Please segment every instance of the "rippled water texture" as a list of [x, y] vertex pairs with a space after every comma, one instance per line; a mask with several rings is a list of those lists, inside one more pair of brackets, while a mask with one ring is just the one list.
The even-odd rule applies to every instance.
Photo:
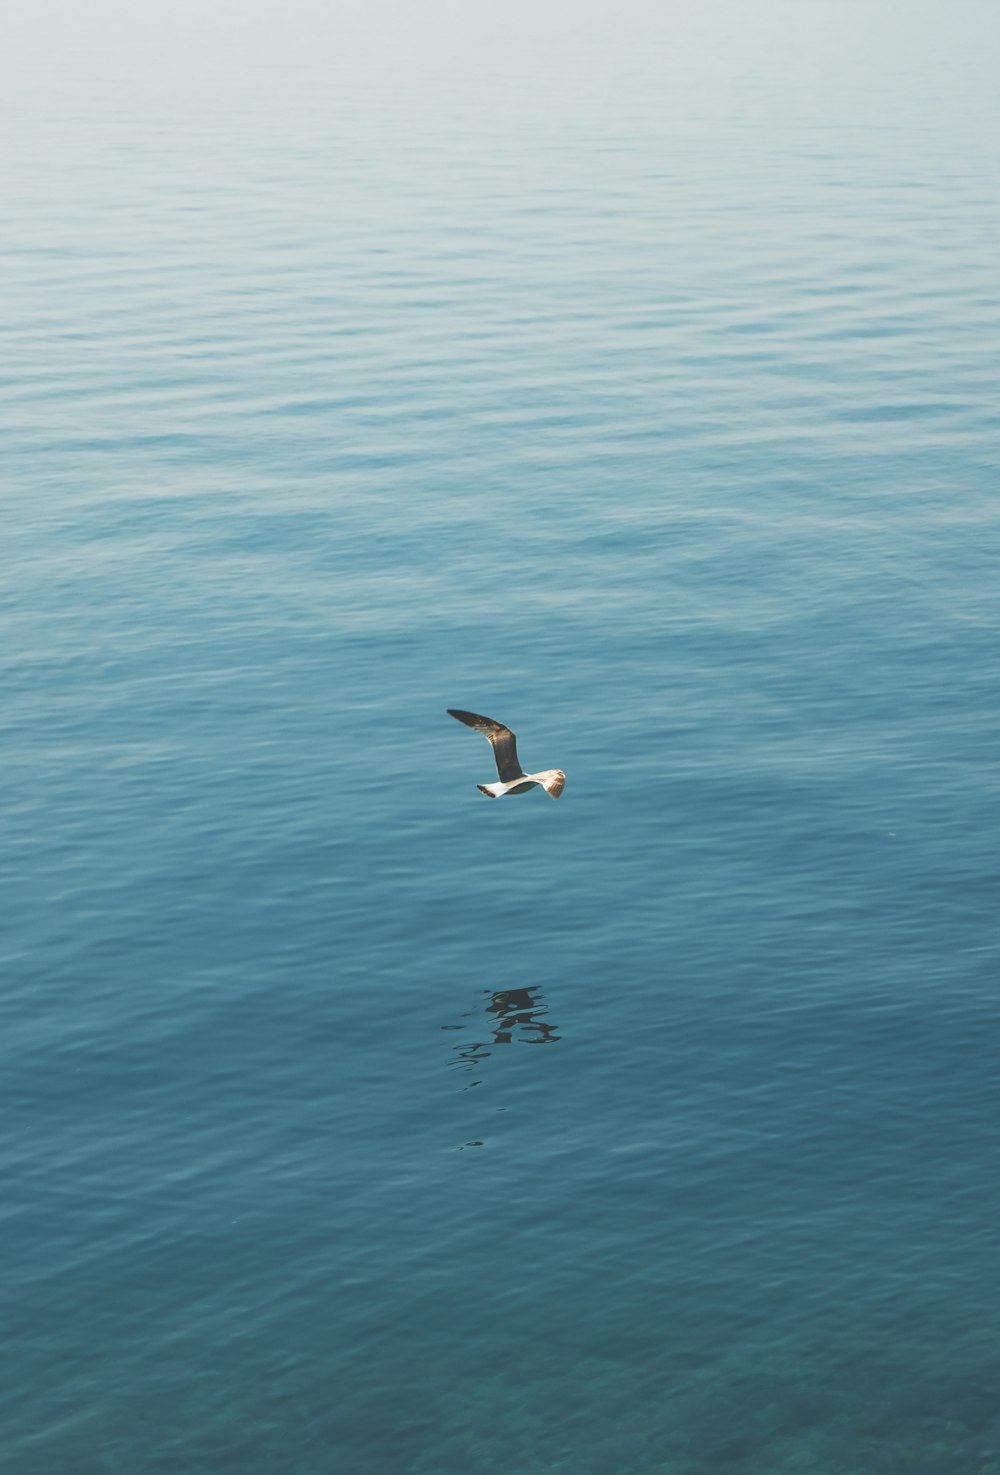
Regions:
[[[6, 1284], [3, 1475], [1000, 1475], [997, 1000], [1000, 281], [1000, 11], [988, 1], [560, 5], [63, 4], [8, 8], [0, 54], [2, 477], [0, 944], [0, 1256]], [[485, 712], [514, 726], [526, 767], [566, 769], [566, 793], [485, 800], [491, 753], [446, 707]]]

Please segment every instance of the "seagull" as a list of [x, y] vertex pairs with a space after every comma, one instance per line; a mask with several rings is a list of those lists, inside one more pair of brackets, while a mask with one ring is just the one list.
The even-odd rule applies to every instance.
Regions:
[[537, 783], [554, 799], [559, 799], [565, 784], [565, 774], [558, 768], [530, 774], [524, 773], [517, 758], [515, 733], [495, 720], [462, 710], [447, 709], [448, 714], [484, 735], [493, 747], [500, 782], [489, 784], [477, 784], [478, 789], [489, 798], [498, 798], [506, 794], [523, 794]]

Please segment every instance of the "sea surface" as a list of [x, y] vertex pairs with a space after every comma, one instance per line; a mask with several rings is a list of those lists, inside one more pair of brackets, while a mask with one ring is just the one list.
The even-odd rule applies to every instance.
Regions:
[[[719, 0], [603, 3], [64, 3], [9, 9], [0, 50], [0, 518], [0, 1237], [4, 1475], [1000, 1475], [1000, 7], [987, 0]], [[491, 750], [445, 708], [483, 712], [514, 727], [525, 766], [566, 770], [566, 793], [485, 800]]]

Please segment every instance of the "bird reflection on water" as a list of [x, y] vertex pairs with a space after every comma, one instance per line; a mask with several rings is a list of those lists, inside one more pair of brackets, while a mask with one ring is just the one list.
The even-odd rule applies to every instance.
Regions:
[[[482, 1079], [481, 1070], [496, 1046], [514, 1044], [549, 1044], [557, 1042], [560, 1037], [554, 1026], [546, 1022], [547, 1007], [541, 987], [534, 986], [484, 992], [490, 1033], [489, 1039], [478, 1039], [455, 1046], [448, 1063], [476, 1076], [466, 1084], [466, 1089], [479, 1085]], [[464, 1030], [470, 1026], [463, 1024], [441, 1026], [446, 1030]], [[478, 1009], [467, 1013], [466, 1018], [479, 1017]]]

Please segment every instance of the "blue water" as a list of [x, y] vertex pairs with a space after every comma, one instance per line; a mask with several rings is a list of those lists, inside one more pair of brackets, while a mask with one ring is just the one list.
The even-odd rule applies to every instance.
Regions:
[[[7, 19], [1, 52], [3, 569], [0, 627], [3, 929], [0, 1052], [5, 1475], [773, 1475], [998, 1475], [1000, 1465], [999, 687], [1000, 11], [985, 1], [458, 6], [51, 5]], [[513, 725], [526, 766], [565, 768], [567, 791], [487, 802], [474, 786], [495, 777], [487, 745], [444, 713], [455, 705]]]

